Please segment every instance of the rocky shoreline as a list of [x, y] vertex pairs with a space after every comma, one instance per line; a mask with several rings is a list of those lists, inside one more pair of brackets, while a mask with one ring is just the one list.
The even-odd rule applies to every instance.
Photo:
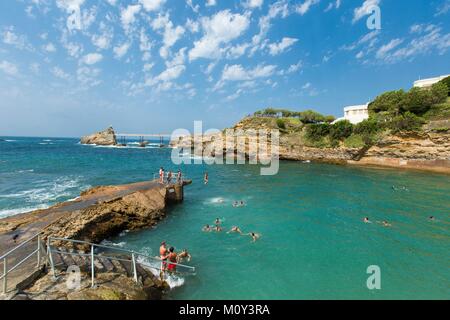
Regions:
[[[98, 243], [117, 235], [126, 230], [137, 230], [154, 226], [166, 216], [168, 204], [177, 202], [175, 186], [162, 185], [155, 181], [116, 186], [97, 187], [86, 191], [75, 201], [58, 204], [48, 209], [35, 211], [6, 218], [0, 220], [0, 252], [7, 252], [18, 244], [41, 231], [43, 244], [49, 236]], [[140, 270], [140, 283], [136, 283], [122, 274], [130, 269], [125, 266], [121, 273], [115, 272], [122, 267], [108, 268], [103, 265], [99, 268], [104, 270], [99, 278], [102, 285], [94, 289], [83, 283], [83, 290], [76, 293], [65, 290], [61, 281], [55, 283], [52, 279], [48, 269], [34, 282], [21, 290], [16, 296], [32, 299], [107, 299], [160, 299], [168, 287], [166, 283], [144, 270]], [[62, 243], [54, 243], [58, 247], [62, 247], [66, 250], [80, 250], [85, 251], [90, 249], [81, 245], [75, 247]], [[88, 268], [82, 271], [82, 278], [87, 283], [90, 277]], [[62, 280], [66, 277], [65, 270], [61, 270]], [[186, 181], [182, 187], [191, 181]], [[17, 282], [24, 281], [20, 278]]]
[[[320, 148], [307, 146], [294, 134], [281, 134], [279, 146], [279, 154], [280, 160], [299, 161], [308, 161], [347, 165], [372, 166], [419, 170], [439, 173], [450, 174], [450, 130], [441, 130], [442, 127], [450, 127], [449, 120], [437, 122], [431, 122], [422, 134], [408, 133], [384, 136], [370, 147], [358, 148], [349, 148], [342, 146], [334, 148]], [[203, 137], [203, 141], [197, 145], [197, 155], [214, 156], [213, 150], [217, 150], [225, 155], [227, 151], [237, 155], [237, 150], [246, 150], [244, 156], [249, 157], [248, 150], [258, 150], [258, 141], [246, 139], [244, 148], [238, 146], [236, 141], [228, 151], [222, 143], [224, 139], [223, 133]], [[194, 136], [185, 136], [171, 142], [171, 146], [175, 148], [193, 149], [194, 143]], [[233, 129], [248, 129], [239, 124]]]

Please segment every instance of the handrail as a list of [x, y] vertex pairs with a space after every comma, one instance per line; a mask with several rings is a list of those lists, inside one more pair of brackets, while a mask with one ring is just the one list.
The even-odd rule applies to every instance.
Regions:
[[[34, 255], [37, 254], [37, 268], [39, 268], [41, 263], [41, 257], [40, 252], [42, 248], [41, 243], [41, 237], [42, 231], [25, 241], [1, 256], [0, 260], [3, 260], [3, 274], [0, 278], [0, 280], [3, 280], [2, 291], [5, 295], [7, 291], [7, 282], [8, 274], [15, 270], [24, 263], [28, 260]], [[34, 250], [24, 258], [8, 270], [7, 260], [10, 255], [34, 240], [37, 238], [37, 249]]]
[[[62, 241], [74, 243], [83, 244], [99, 248], [122, 252], [130, 254], [134, 254], [142, 257], [158, 261], [159, 262], [165, 262], [167, 261], [164, 261], [160, 258], [156, 257], [152, 257], [142, 253], [130, 250], [108, 246], [97, 244], [90, 243], [86, 241], [69, 239], [65, 238], [49, 237], [48, 240], [50, 241], [54, 240], [55, 241]], [[168, 262], [170, 264], [190, 269], [194, 271], [195, 271], [195, 267], [185, 265], [173, 262]], [[74, 254], [78, 255], [78, 254], [71, 252], [59, 252], [61, 253], [70, 254]], [[106, 256], [101, 256], [101, 257], [105, 258], [109, 258]], [[91, 254], [83, 254], [88, 256]]]
[[6, 253], [1, 256], [0, 255], [0, 260], [5, 258], [11, 254], [12, 253], [21, 248], [28, 243], [32, 241], [37, 237], [42, 234], [42, 231], [36, 234], [32, 237], [25, 241], [20, 244]]

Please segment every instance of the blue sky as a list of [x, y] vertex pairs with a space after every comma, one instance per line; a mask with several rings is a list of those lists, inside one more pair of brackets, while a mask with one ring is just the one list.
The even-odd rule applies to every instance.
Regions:
[[[413, 80], [450, 73], [450, 0], [221, 0], [6, 0], [0, 3], [0, 135], [79, 136], [112, 125], [120, 132], [143, 133], [170, 132], [177, 128], [193, 129], [193, 120], [203, 120], [205, 129], [228, 127], [247, 114], [269, 106], [300, 110], [311, 108], [326, 114], [341, 116], [343, 106], [364, 103], [383, 91], [411, 87]], [[374, 4], [381, 9], [381, 30], [369, 30], [366, 22], [370, 15], [366, 9]]]

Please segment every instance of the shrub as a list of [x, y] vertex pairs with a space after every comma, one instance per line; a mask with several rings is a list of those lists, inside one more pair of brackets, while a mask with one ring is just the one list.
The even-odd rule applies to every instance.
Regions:
[[403, 131], [414, 131], [419, 130], [424, 123], [426, 123], [424, 119], [410, 112], [405, 112], [405, 113], [394, 118], [393, 118], [389, 124], [389, 128], [391, 129], [393, 133], [397, 133]]
[[369, 110], [376, 113], [384, 111], [388, 111], [392, 113], [398, 113], [401, 109], [403, 105], [406, 94], [402, 89], [397, 91], [392, 91], [384, 93], [376, 98], [374, 101], [369, 104]]
[[365, 146], [366, 145], [364, 139], [362, 135], [357, 134], [353, 134], [344, 141], [344, 145], [349, 148], [361, 148]]
[[348, 120], [344, 120], [336, 123], [332, 125], [330, 131], [330, 135], [333, 140], [340, 140], [344, 139], [348, 137], [352, 134], [353, 130], [353, 126]]
[[415, 114], [419, 115], [423, 114], [429, 110], [433, 103], [433, 99], [432, 95], [431, 90], [428, 90], [415, 87], [410, 90], [407, 94], [405, 98], [403, 109], [404, 111], [408, 111]]
[[283, 129], [283, 130], [286, 129], [286, 125], [284, 120], [282, 119], [277, 119], [276, 123], [277, 123], [278, 128]]
[[443, 80], [439, 81], [447, 86], [448, 93], [448, 96], [450, 96], [450, 76], [446, 78], [444, 78]]
[[329, 115], [324, 117], [324, 121], [327, 123], [333, 123], [331, 122], [335, 121], [336, 118], [332, 115]]
[[376, 120], [372, 119], [368, 119], [360, 123], [355, 126], [353, 132], [356, 134], [366, 135], [370, 135], [375, 133], [380, 129], [380, 125], [379, 124]]
[[325, 119], [325, 117], [321, 114], [312, 110], [305, 110], [307, 111], [299, 112], [298, 114], [301, 121], [308, 124], [315, 123], [323, 122]]
[[449, 90], [446, 83], [445, 83], [441, 81], [433, 85], [430, 90], [431, 96], [431, 103], [434, 104], [439, 104], [445, 102], [447, 98]]
[[313, 140], [317, 140], [322, 138], [328, 135], [330, 132], [331, 125], [329, 124], [323, 123], [325, 124], [311, 124], [306, 127], [306, 131], [307, 137]]

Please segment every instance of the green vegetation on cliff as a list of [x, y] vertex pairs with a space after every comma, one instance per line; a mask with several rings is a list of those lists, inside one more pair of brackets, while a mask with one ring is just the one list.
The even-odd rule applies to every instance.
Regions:
[[[414, 88], [408, 91], [401, 90], [387, 92], [380, 95], [369, 104], [369, 119], [355, 125], [345, 120], [332, 124], [335, 119], [333, 116], [326, 116], [312, 110], [300, 111], [294, 111], [283, 109], [268, 108], [254, 113], [254, 115], [243, 120], [236, 126], [247, 129], [279, 129], [283, 136], [289, 136], [289, 140], [296, 139], [303, 145], [321, 148], [333, 148], [341, 146], [352, 148], [360, 148], [372, 145], [378, 141], [380, 137], [387, 134], [412, 133], [420, 132], [425, 124], [431, 121], [442, 120], [450, 120], [450, 77], [435, 84], [428, 89]], [[449, 130], [450, 128], [440, 128], [440, 130]]]

